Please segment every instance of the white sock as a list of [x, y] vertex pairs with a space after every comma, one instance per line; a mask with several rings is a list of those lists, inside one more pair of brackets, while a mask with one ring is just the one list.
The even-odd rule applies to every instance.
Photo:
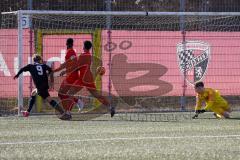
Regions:
[[79, 105], [77, 105], [80, 111], [81, 110], [84, 108], [84, 102], [80, 99], [79, 98], [77, 104]]

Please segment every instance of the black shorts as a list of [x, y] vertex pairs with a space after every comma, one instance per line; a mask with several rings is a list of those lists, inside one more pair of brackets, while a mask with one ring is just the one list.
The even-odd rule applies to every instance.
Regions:
[[37, 89], [37, 91], [38, 95], [42, 97], [44, 99], [45, 99], [50, 96], [49, 91], [48, 93], [48, 88], [39, 88], [41, 89]]

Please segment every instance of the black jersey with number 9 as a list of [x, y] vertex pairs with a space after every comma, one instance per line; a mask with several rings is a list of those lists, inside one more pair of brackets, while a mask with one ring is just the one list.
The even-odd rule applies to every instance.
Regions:
[[49, 88], [48, 81], [48, 74], [52, 72], [52, 69], [47, 65], [45, 64], [35, 63], [33, 64], [29, 64], [22, 68], [22, 69], [24, 72], [29, 71], [33, 79], [35, 85], [37, 89], [43, 89], [43, 88], [47, 89]]

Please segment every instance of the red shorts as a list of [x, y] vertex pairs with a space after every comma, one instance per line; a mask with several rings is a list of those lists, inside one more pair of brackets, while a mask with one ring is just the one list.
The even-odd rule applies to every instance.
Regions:
[[94, 82], [85, 82], [81, 79], [80, 79], [76, 81], [75, 84], [77, 87], [86, 87], [87, 89], [91, 89], [96, 90], [96, 86]]

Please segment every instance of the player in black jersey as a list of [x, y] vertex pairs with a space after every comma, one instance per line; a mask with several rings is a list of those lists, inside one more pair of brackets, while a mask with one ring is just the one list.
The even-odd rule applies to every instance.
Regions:
[[30, 111], [31, 111], [33, 104], [35, 103], [36, 95], [37, 94], [43, 98], [45, 100], [55, 109], [61, 113], [63, 115], [59, 118], [62, 119], [68, 119], [68, 118], [61, 106], [59, 106], [57, 102], [51, 98], [49, 92], [48, 93], [49, 86], [48, 79], [48, 75], [50, 75], [51, 82], [50, 85], [54, 84], [53, 83], [53, 78], [52, 69], [47, 65], [42, 63], [42, 59], [41, 56], [37, 55], [34, 55], [33, 58], [34, 64], [29, 64], [20, 69], [18, 73], [14, 77], [14, 79], [18, 78], [21, 73], [29, 71], [32, 77], [32, 78], [37, 90], [33, 90], [30, 100], [29, 105], [29, 107], [27, 111], [23, 112], [23, 114], [26, 118], [28, 116]]

